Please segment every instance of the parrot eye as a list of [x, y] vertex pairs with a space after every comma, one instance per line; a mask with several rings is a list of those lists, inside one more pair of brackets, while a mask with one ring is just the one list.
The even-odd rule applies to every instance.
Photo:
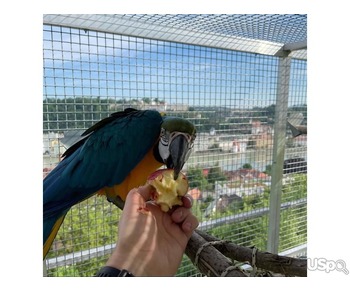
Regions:
[[160, 137], [160, 141], [162, 145], [167, 146], [168, 146], [169, 142], [169, 138], [167, 134], [165, 129], [162, 128], [161, 130]]

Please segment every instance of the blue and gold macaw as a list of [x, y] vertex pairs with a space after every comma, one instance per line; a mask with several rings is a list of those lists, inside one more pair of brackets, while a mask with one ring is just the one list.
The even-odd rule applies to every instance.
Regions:
[[151, 110], [143, 110], [127, 109], [121, 112], [117, 112], [97, 123], [83, 133], [81, 139], [69, 148], [63, 155], [63, 159], [45, 178], [43, 184], [43, 251], [44, 259], [48, 252], [67, 213], [72, 206], [88, 198], [96, 193], [106, 196], [108, 200], [122, 209], [128, 192], [133, 188], [145, 184], [148, 176], [163, 165], [174, 170], [175, 179], [190, 155], [196, 135], [196, 129], [192, 123], [182, 118], [162, 116], [159, 112]]

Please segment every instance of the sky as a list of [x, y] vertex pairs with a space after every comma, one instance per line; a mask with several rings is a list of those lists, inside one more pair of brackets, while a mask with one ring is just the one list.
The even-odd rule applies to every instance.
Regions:
[[[276, 96], [278, 59], [270, 56], [182, 44], [88, 31], [44, 25], [43, 38], [44, 73], [44, 97], [64, 98], [69, 97], [97, 97], [113, 99], [140, 99], [147, 98], [163, 100], [169, 103], [178, 103], [201, 106], [211, 106], [218, 105], [230, 107], [242, 107], [265, 106], [275, 103]], [[290, 104], [306, 104], [306, 61], [293, 61]]]

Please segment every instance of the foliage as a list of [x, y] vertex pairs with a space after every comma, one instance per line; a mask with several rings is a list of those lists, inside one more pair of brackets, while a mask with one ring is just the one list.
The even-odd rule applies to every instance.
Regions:
[[264, 172], [268, 175], [271, 176], [272, 172], [272, 165], [270, 164], [268, 165], [266, 165], [265, 170]]
[[216, 181], [226, 181], [227, 179], [226, 175], [224, 173], [221, 168], [217, 165], [209, 169], [207, 177], [204, 174], [203, 170], [199, 168], [189, 168], [186, 175], [188, 177], [189, 183], [190, 188], [200, 188], [203, 190], [214, 190]]
[[[266, 248], [268, 229], [268, 215], [266, 215], [240, 222], [224, 225], [211, 229], [209, 233], [220, 238], [230, 240], [237, 244], [248, 246], [254, 245], [263, 250]], [[280, 244], [281, 250], [302, 244], [307, 241], [307, 223], [305, 219], [306, 215], [306, 204], [298, 207], [287, 209], [281, 212], [280, 227]], [[215, 214], [216, 218], [226, 217], [234, 214], [246, 212], [256, 209], [269, 206], [270, 188], [266, 188], [263, 194], [259, 195], [244, 196], [240, 204], [237, 200], [230, 204], [225, 212]], [[303, 174], [293, 174], [288, 176], [288, 178], [282, 189], [281, 203], [290, 202], [307, 197], [307, 175]]]
[[204, 189], [207, 187], [208, 183], [207, 179], [206, 179], [202, 170], [203, 169], [197, 168], [189, 168], [187, 171], [186, 175], [188, 179], [190, 188], [199, 188]]
[[216, 181], [223, 181], [227, 180], [227, 178], [221, 169], [222, 168], [217, 165], [215, 166], [210, 168], [208, 174], [207, 180], [210, 187], [209, 188], [209, 189], [214, 190]]
[[242, 169], [252, 169], [253, 168], [251, 164], [249, 163], [245, 163], [244, 165], [243, 163]]
[[[129, 106], [132, 105], [138, 109], [141, 100], [145, 104], [150, 104], [152, 99], [148, 97], [140, 99], [116, 99], [96, 97], [80, 97], [50, 98], [43, 99], [43, 128], [44, 132], [51, 131], [64, 131], [72, 129], [85, 129], [89, 127], [97, 121], [107, 116], [112, 112], [123, 110], [125, 105]], [[171, 115], [191, 118], [192, 122], [198, 127], [198, 132], [208, 132], [213, 128], [217, 130], [224, 130], [228, 133], [243, 134], [251, 134], [251, 119], [255, 118], [268, 125], [274, 125], [275, 105], [273, 104], [265, 107], [253, 107], [253, 109], [238, 109], [233, 111], [232, 109], [223, 107], [193, 107], [192, 105], [186, 113], [173, 111]], [[306, 105], [299, 105], [301, 106], [288, 108], [291, 111], [302, 111], [306, 116]], [[165, 101], [160, 100], [157, 98], [152, 101], [163, 105]], [[203, 124], [203, 119], [209, 122]]]
[[211, 229], [208, 233], [214, 236], [224, 240], [229, 240], [237, 244], [244, 246], [250, 246], [254, 245], [261, 250], [266, 250], [267, 244], [267, 215], [259, 217], [240, 222], [232, 223], [224, 225]]
[[[201, 202], [199, 203], [201, 212], [205, 212], [205, 211], [212, 201], [216, 200], [215, 199], [212, 195], [208, 195], [205, 199], [201, 200]], [[196, 217], [199, 218], [201, 217]]]
[[197, 200], [193, 200], [192, 207], [191, 209], [193, 214], [198, 218], [201, 218], [202, 216], [202, 204], [198, 201]]
[[[121, 211], [102, 197], [95, 196], [73, 207], [69, 212], [56, 238], [53, 246], [47, 258], [53, 258], [73, 252], [77, 252], [114, 243], [117, 232], [118, 221]], [[268, 222], [268, 214], [265, 215], [219, 226], [206, 231], [219, 238], [229, 240], [237, 244], [245, 246], [255, 245], [261, 250], [266, 250], [267, 246]], [[287, 209], [281, 212], [280, 235], [280, 248], [284, 249], [299, 245], [307, 241], [307, 223], [305, 219], [306, 213], [306, 205]], [[233, 200], [223, 212], [217, 212], [212, 215], [213, 219], [227, 217], [235, 214], [251, 212], [269, 206], [270, 187], [266, 187], [264, 193], [246, 196], [241, 199]], [[48, 276], [92, 276], [99, 268], [105, 264], [108, 255], [105, 255], [69, 265], [48, 270]], [[307, 197], [307, 174], [290, 174], [284, 176], [281, 202], [289, 202]], [[209, 196], [204, 201], [193, 201], [192, 211], [199, 220], [209, 220], [202, 215], [209, 203], [216, 198]], [[198, 272], [185, 255], [177, 275], [182, 276], [198, 276]], [[194, 168], [187, 174], [193, 177], [189, 181], [195, 183], [198, 178], [201, 183], [197, 186], [202, 187], [206, 185], [202, 169]]]
[[296, 173], [298, 174], [286, 175], [285, 176], [285, 182], [284, 186], [283, 184], [281, 201], [282, 203], [303, 198], [306, 198], [307, 194], [307, 177], [306, 175], [301, 173]]
[[47, 256], [47, 258], [60, 256], [69, 253], [76, 252], [98, 246], [103, 246], [114, 241], [117, 229], [118, 223], [117, 219], [120, 217], [121, 211], [113, 205], [107, 202], [105, 198], [95, 196], [76, 205], [68, 212], [62, 225], [58, 232], [51, 249]]
[[229, 204], [227, 209], [229, 213], [235, 214], [240, 213], [244, 210], [245, 207], [244, 200], [237, 200], [239, 199], [235, 200]]
[[110, 101], [106, 99], [82, 97], [78, 97], [76, 98], [67, 98], [58, 100], [54, 98], [45, 98], [43, 105], [43, 128], [44, 132], [51, 130], [58, 131], [64, 131], [70, 129], [85, 129], [91, 126], [95, 122], [109, 115]]
[[104, 256], [106, 257], [100, 257], [92, 258], [88, 260], [80, 262], [76, 264], [67, 266], [62, 266], [57, 268], [50, 272], [53, 276], [60, 277], [90, 277], [101, 268], [107, 260], [108, 256]]

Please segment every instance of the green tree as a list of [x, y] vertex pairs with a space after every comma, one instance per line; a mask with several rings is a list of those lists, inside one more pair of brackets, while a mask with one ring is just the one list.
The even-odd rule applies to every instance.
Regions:
[[242, 169], [252, 169], [252, 165], [248, 163], [244, 163], [246, 164], [243, 164]]
[[211, 189], [213, 189], [216, 181], [223, 181], [227, 180], [227, 178], [225, 174], [223, 172], [221, 168], [217, 165], [209, 169], [208, 175], [207, 179], [209, 184], [211, 185]]
[[186, 175], [188, 179], [190, 188], [199, 188], [204, 189], [207, 187], [208, 183], [207, 179], [205, 177], [202, 169], [198, 168], [189, 168], [186, 174]]
[[147, 97], [143, 98], [142, 97], [142, 101], [147, 104], [151, 103], [151, 99], [149, 98], [145, 98]]
[[270, 164], [268, 165], [266, 165], [265, 170], [264, 172], [268, 175], [272, 176], [271, 175], [272, 171], [272, 165]]

